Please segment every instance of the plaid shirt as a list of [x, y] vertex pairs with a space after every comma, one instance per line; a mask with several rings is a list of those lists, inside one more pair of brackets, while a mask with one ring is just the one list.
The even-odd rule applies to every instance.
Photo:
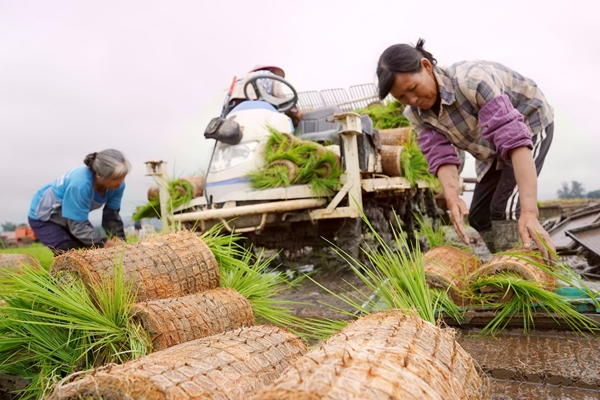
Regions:
[[[449, 147], [449, 143], [472, 154], [477, 159], [476, 168], [478, 182], [492, 166], [494, 158], [498, 160], [498, 168], [503, 167], [502, 159], [506, 160], [510, 149], [525, 145], [530, 146], [532, 136], [538, 134], [553, 122], [553, 110], [535, 82], [500, 64], [486, 61], [463, 61], [446, 68], [434, 67], [434, 75], [438, 83], [441, 102], [439, 115], [435, 115], [433, 111], [407, 106], [404, 113], [419, 136], [419, 143], [430, 164], [435, 163], [436, 145]], [[442, 157], [449, 159], [448, 150], [441, 150]], [[434, 167], [434, 174], [441, 164]], [[524, 142], [523, 134], [528, 139]], [[424, 146], [430, 147], [427, 152]]]

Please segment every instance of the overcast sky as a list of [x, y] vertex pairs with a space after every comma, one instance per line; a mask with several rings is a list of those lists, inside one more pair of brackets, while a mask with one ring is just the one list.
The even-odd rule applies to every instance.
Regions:
[[122, 216], [128, 221], [136, 205], [145, 203], [146, 191], [153, 181], [145, 176], [144, 161], [150, 158], [168, 160], [170, 172], [179, 176], [205, 170], [209, 145], [201, 136], [208, 121], [220, 111], [222, 93], [235, 75], [241, 76], [256, 64], [279, 65], [299, 91], [336, 88], [377, 81], [374, 72], [379, 54], [391, 44], [427, 39], [426, 47], [443, 66], [467, 59], [483, 59], [500, 62], [536, 81], [556, 110], [555, 138], [540, 179], [539, 199], [554, 198], [561, 181], [582, 181], [586, 190], [600, 189], [600, 42], [599, 3], [595, 1], [512, 0], [492, 1], [354, 1], [178, 1], [120, 0], [116, 1], [0, 0], [0, 221], [25, 222], [31, 198], [40, 187], [81, 163], [86, 154], [112, 147], [123, 151], [135, 167], [127, 179], [127, 187], [122, 206]]

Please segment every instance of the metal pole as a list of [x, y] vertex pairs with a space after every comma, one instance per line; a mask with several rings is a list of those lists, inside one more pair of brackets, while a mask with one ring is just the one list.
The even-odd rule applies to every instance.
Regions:
[[159, 187], [160, 212], [162, 225], [162, 231], [167, 231], [169, 228], [169, 224], [168, 205], [170, 201], [170, 197], [168, 189], [167, 168], [167, 161], [156, 161], [150, 160], [146, 162], [146, 176], [153, 176]]

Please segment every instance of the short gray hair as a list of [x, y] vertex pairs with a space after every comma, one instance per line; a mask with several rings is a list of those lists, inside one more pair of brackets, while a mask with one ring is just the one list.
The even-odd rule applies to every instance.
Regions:
[[123, 177], [128, 174], [131, 169], [131, 165], [120, 151], [113, 149], [108, 149], [100, 152], [88, 154], [84, 160], [84, 164], [90, 168], [94, 172], [105, 178], [118, 178]]

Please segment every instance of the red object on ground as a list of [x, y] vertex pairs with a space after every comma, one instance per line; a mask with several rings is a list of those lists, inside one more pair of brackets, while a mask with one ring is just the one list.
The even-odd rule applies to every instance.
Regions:
[[23, 239], [26, 238], [25, 241], [35, 241], [38, 239], [32, 229], [28, 226], [18, 226], [15, 230], [15, 238], [18, 243], [23, 242]]

